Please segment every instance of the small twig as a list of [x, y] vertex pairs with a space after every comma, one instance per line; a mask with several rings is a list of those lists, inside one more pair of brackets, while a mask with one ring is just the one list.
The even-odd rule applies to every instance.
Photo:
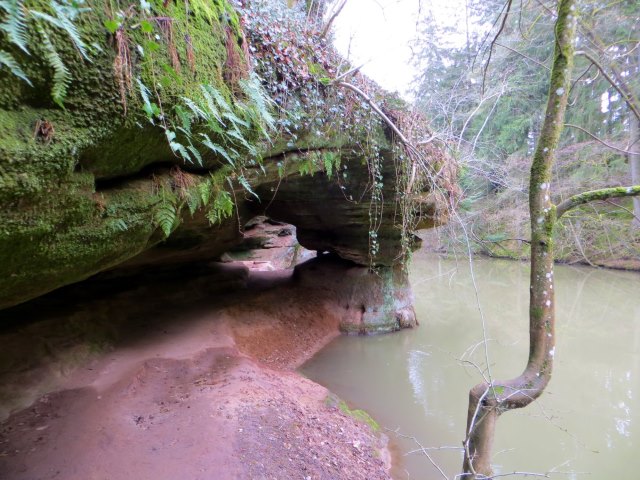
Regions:
[[640, 152], [634, 152], [619, 148], [606, 142], [590, 132], [583, 128], [579, 126], [565, 123], [565, 127], [570, 127], [581, 131], [589, 136], [595, 140], [599, 143], [609, 148], [624, 154], [640, 155]]
[[621, 205], [617, 204], [613, 202], [609, 199], [608, 198], [605, 202], [620, 209], [625, 211], [633, 216], [636, 221], [640, 222], [640, 218], [631, 210]]
[[433, 134], [435, 135], [432, 135], [428, 138], [427, 139], [416, 142], [416, 146], [418, 146], [425, 145], [430, 143], [435, 139], [437, 138], [437, 135]]
[[513, 52], [534, 63], [544, 68], [548, 71], [552, 70], [550, 68], [539, 61], [517, 50], [503, 44], [499, 43], [496, 40], [495, 44], [501, 47]]
[[419, 448], [420, 449], [407, 453], [407, 455], [410, 453], [420, 452], [425, 455], [430, 462], [439, 472], [445, 480], [449, 480], [447, 476], [441, 468], [433, 459], [429, 454], [427, 450], [444, 449], [456, 449], [460, 450], [460, 447], [453, 447], [431, 448], [427, 448], [422, 445], [415, 437], [401, 434], [396, 430], [386, 430], [391, 431], [400, 437], [410, 439], [414, 441]]
[[634, 98], [626, 91], [626, 89], [615, 81], [611, 77], [601, 64], [588, 52], [584, 51], [575, 51], [575, 56], [580, 55], [586, 58], [599, 70], [609, 83], [621, 96], [635, 117], [640, 121], [640, 110]]
[[360, 65], [356, 67], [352, 68], [346, 72], [340, 75], [333, 80], [333, 84], [340, 81], [344, 78], [348, 76], [357, 72], [368, 63], [369, 63], [369, 59], [368, 61], [363, 63]]

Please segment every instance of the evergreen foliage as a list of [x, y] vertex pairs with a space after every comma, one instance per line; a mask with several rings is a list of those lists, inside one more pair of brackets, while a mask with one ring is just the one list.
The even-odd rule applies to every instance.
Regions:
[[[521, 180], [526, 174], [526, 162], [539, 138], [545, 105], [553, 50], [556, 40], [554, 30], [555, 16], [542, 3], [528, 2], [508, 17], [498, 38], [496, 34], [502, 22], [504, 1], [469, 2], [467, 38], [453, 44], [446, 42], [447, 29], [437, 24], [433, 18], [426, 20], [418, 55], [425, 67], [415, 86], [418, 102], [427, 115], [435, 119], [436, 137], [447, 141], [452, 153], [462, 160], [465, 218], [479, 249], [498, 255], [519, 256], [528, 254], [526, 184]], [[583, 0], [577, 4], [581, 14], [577, 35], [577, 53], [565, 121], [570, 127], [564, 129], [560, 142], [563, 160], [556, 166], [552, 182], [561, 199], [578, 191], [610, 185], [632, 184], [620, 153], [626, 149], [633, 150], [629, 136], [632, 128], [629, 105], [610, 80], [622, 81], [631, 98], [640, 99], [640, 5], [636, 2], [602, 2]], [[640, 239], [631, 224], [630, 201], [619, 200], [620, 206], [595, 205], [580, 213], [582, 220], [574, 225], [570, 216], [557, 226], [560, 259], [600, 263], [607, 257], [631, 257], [637, 254]], [[619, 152], [594, 147], [595, 138], [619, 148]], [[615, 214], [606, 218], [600, 213], [604, 211]], [[590, 57], [600, 63], [599, 67], [593, 64]], [[573, 156], [574, 161], [564, 161]]]

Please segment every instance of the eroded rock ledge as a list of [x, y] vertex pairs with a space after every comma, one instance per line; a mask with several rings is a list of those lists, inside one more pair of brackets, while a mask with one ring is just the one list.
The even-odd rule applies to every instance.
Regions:
[[[0, 74], [0, 308], [9, 307], [112, 268], [127, 270], [214, 260], [243, 240], [243, 225], [258, 213], [296, 225], [300, 243], [308, 249], [331, 253], [362, 267], [350, 277], [354, 283], [352, 297], [343, 301], [365, 311], [353, 322], [357, 331], [383, 331], [413, 323], [406, 275], [400, 266], [411, 246], [408, 225], [432, 226], [445, 220], [446, 194], [435, 195], [429, 182], [417, 181], [393, 141], [392, 133], [357, 96], [326, 83], [337, 72], [330, 48], [313, 49], [313, 42], [323, 42], [305, 14], [305, 33], [295, 21], [295, 12], [280, 2], [254, 2], [241, 8], [225, 0], [212, 0], [207, 12], [187, 8], [182, 1], [153, 4], [146, 10], [132, 7], [124, 17], [100, 0], [76, 20], [83, 39], [101, 46], [91, 52], [90, 62], [82, 58], [61, 31], [51, 31], [51, 39], [70, 76], [62, 110], [49, 93], [58, 80], [47, 63], [30, 61], [46, 55], [33, 19], [26, 24], [32, 56], [25, 55], [5, 36], [0, 36], [0, 48], [14, 55], [33, 84], [33, 88], [4, 68]], [[390, 111], [398, 112], [404, 107], [361, 76], [353, 80]], [[408, 221], [399, 205], [411, 198], [417, 216]], [[433, 171], [443, 171], [443, 156], [433, 155]], [[46, 2], [35, 0], [27, 8], [50, 9]], [[372, 287], [374, 292], [366, 303], [357, 297]], [[205, 135], [213, 149], [194, 143]], [[268, 109], [278, 118], [269, 120]]]

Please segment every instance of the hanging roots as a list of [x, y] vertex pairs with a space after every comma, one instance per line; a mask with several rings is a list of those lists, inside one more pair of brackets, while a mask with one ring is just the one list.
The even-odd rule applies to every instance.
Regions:
[[121, 26], [115, 33], [116, 56], [114, 60], [113, 68], [118, 84], [121, 100], [124, 110], [124, 116], [127, 112], [127, 93], [132, 91], [132, 64], [128, 36], [125, 30]]
[[235, 89], [238, 84], [239, 80], [248, 78], [249, 74], [249, 66], [246, 61], [243, 61], [233, 32], [229, 26], [225, 27], [226, 37], [225, 43], [226, 45], [227, 57], [224, 66], [223, 73], [223, 77], [226, 83], [231, 87]]
[[187, 34], [184, 36], [186, 47], [186, 56], [189, 67], [192, 73], [195, 73], [196, 69], [195, 62], [195, 56], [191, 38], [191, 36]]
[[171, 180], [171, 186], [174, 191], [178, 194], [179, 198], [183, 200], [187, 198], [189, 189], [197, 183], [192, 175], [185, 172], [178, 167], [180, 166], [175, 166], [170, 170]]
[[155, 20], [159, 28], [162, 32], [167, 44], [168, 51], [172, 67], [176, 73], [180, 73], [181, 69], [181, 66], [178, 53], [173, 36], [173, 18], [169, 17], [156, 17]]

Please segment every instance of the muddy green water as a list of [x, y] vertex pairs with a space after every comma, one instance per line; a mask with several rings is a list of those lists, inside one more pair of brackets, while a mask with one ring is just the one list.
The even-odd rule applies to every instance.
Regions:
[[[640, 468], [640, 275], [636, 273], [556, 266], [557, 343], [554, 376], [542, 399], [526, 409], [507, 413], [498, 420], [494, 461], [494, 473], [526, 472], [551, 473], [550, 478], [586, 479], [638, 479]], [[396, 479], [452, 479], [460, 472], [468, 391], [480, 378], [474, 363], [485, 369], [481, 322], [467, 259], [443, 260], [418, 251], [414, 259], [411, 275], [421, 327], [391, 335], [370, 337], [340, 337], [301, 368], [305, 375], [329, 388], [352, 405], [369, 411], [382, 427], [417, 440], [387, 432], [399, 450], [401, 463], [393, 473]], [[487, 329], [490, 370], [494, 378], [510, 378], [519, 374], [524, 366], [527, 352], [528, 266], [516, 262], [474, 259], [474, 272]], [[410, 453], [418, 448], [418, 441], [446, 475], [441, 474], [421, 452]]]

